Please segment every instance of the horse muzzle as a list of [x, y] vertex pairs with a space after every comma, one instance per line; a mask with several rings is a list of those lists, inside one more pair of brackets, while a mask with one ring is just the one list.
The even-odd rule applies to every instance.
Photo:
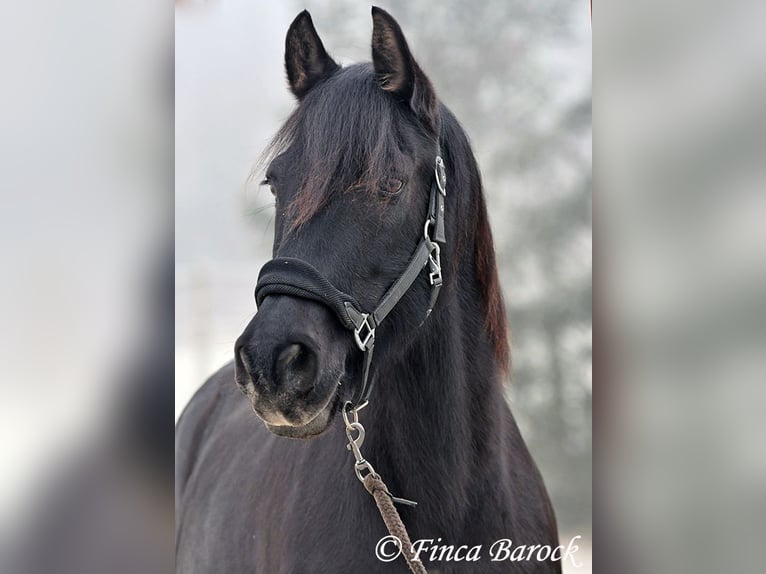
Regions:
[[299, 438], [320, 434], [329, 424], [337, 402], [337, 388], [341, 378], [349, 345], [339, 327], [337, 336], [331, 327], [334, 317], [320, 305], [287, 296], [275, 296], [263, 305], [237, 341], [235, 347], [235, 378], [240, 389], [249, 399], [254, 411], [274, 434]]

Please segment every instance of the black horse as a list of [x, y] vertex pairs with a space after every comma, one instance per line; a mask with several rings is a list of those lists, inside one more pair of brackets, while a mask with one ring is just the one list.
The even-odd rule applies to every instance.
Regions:
[[[290, 88], [300, 103], [274, 140], [266, 181], [276, 198], [274, 256], [307, 262], [335, 287], [354, 296], [362, 309], [372, 310], [405, 270], [424, 234], [434, 182], [434, 159], [440, 154], [446, 166], [447, 192], [444, 202], [443, 287], [431, 314], [425, 317], [433, 292], [427, 265], [377, 329], [369, 380], [376, 384], [360, 417], [367, 431], [363, 451], [393, 494], [417, 501], [417, 508], [398, 507], [412, 540], [424, 540], [420, 557], [430, 572], [560, 572], [560, 561], [524, 555], [523, 559], [491, 561], [490, 549], [496, 540], [511, 539], [514, 548], [558, 545], [555, 517], [542, 480], [504, 398], [503, 382], [508, 363], [507, 328], [480, 174], [466, 135], [411, 55], [399, 25], [384, 11], [373, 7], [372, 63], [340, 67], [326, 52], [307, 12], [300, 13], [287, 32], [285, 60]], [[267, 296], [236, 344], [234, 363], [223, 368], [199, 390], [183, 414], [177, 428], [177, 570], [184, 573], [326, 573], [407, 571], [403, 558], [385, 563], [375, 556], [376, 543], [388, 534], [373, 500], [356, 478], [339, 411], [357, 394], [362, 380], [363, 354], [333, 309], [321, 301], [282, 293]], [[480, 561], [449, 561], [442, 548], [480, 545]]]

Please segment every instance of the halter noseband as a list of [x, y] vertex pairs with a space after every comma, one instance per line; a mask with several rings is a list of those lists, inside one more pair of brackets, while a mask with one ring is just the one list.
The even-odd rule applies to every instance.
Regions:
[[435, 304], [443, 284], [439, 244], [445, 244], [445, 231], [444, 214], [446, 191], [446, 176], [444, 162], [438, 154], [435, 159], [435, 179], [431, 186], [428, 215], [424, 227], [423, 236], [404, 271], [382, 297], [373, 311], [365, 314], [354, 297], [339, 290], [315, 268], [307, 262], [294, 258], [275, 258], [266, 263], [260, 271], [255, 291], [255, 299], [258, 307], [268, 295], [286, 295], [315, 301], [324, 304], [332, 310], [346, 329], [352, 331], [356, 344], [364, 354], [364, 362], [362, 382], [350, 404], [351, 410], [357, 410], [366, 405], [372, 386], [369, 381], [369, 373], [374, 349], [376, 329], [412, 286], [425, 266], [429, 264], [429, 280], [431, 287], [430, 301], [424, 320], [429, 316]]

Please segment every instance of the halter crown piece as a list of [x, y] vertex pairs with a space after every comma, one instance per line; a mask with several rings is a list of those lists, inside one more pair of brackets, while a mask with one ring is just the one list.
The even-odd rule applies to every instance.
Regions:
[[445, 221], [446, 175], [444, 163], [439, 154], [435, 159], [435, 177], [431, 187], [428, 213], [424, 227], [423, 235], [406, 268], [386, 292], [372, 312], [364, 312], [354, 297], [339, 290], [315, 268], [307, 262], [294, 258], [275, 258], [266, 263], [261, 269], [255, 291], [256, 304], [260, 306], [264, 299], [270, 295], [285, 295], [307, 299], [322, 303], [332, 310], [345, 328], [351, 331], [357, 346], [364, 354], [364, 362], [362, 380], [352, 400], [347, 404], [343, 411], [357, 411], [366, 406], [372, 387], [369, 376], [376, 337], [376, 329], [414, 284], [423, 269], [428, 265], [431, 296], [424, 320], [430, 315], [437, 300], [443, 284], [439, 245], [445, 243]]

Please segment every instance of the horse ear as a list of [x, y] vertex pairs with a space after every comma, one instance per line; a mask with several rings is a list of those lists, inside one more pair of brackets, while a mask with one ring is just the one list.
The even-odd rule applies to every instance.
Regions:
[[290, 89], [299, 100], [319, 81], [339, 68], [338, 64], [328, 55], [315, 29], [309, 12], [305, 10], [294, 19], [288, 30], [285, 43], [285, 66]]
[[373, 64], [377, 79], [382, 89], [396, 96], [409, 105], [424, 125], [436, 134], [437, 116], [437, 101], [433, 87], [412, 56], [401, 28], [391, 15], [382, 9], [373, 6], [372, 11], [373, 24], [372, 45], [372, 54]]

